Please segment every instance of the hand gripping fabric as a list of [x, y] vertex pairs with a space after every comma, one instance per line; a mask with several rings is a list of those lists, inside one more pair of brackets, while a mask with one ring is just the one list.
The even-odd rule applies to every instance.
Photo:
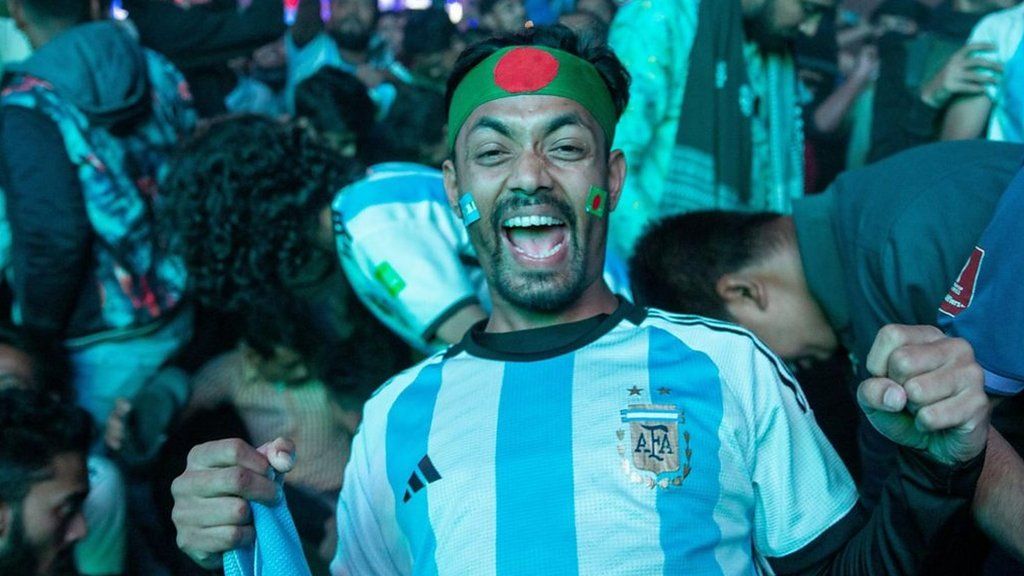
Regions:
[[283, 490], [283, 479], [284, 475], [271, 471], [271, 477], [277, 485], [277, 499], [274, 505], [268, 506], [255, 502], [250, 502], [256, 535], [255, 544], [231, 550], [224, 554], [223, 561], [225, 576], [311, 576], [293, 520], [288, 509]]

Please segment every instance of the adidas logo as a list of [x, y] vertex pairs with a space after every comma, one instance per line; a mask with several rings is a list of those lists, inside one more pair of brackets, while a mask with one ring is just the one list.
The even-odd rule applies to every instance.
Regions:
[[441, 479], [441, 477], [428, 456], [424, 456], [410, 476], [408, 481], [406, 490], [403, 499], [403, 503], [409, 501], [413, 495], [429, 484]]

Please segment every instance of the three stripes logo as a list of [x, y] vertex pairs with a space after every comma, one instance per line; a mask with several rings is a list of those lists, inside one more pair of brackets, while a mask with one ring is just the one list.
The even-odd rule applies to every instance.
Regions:
[[441, 479], [441, 477], [428, 456], [424, 456], [418, 464], [416, 469], [412, 472], [407, 483], [407, 487], [403, 499], [403, 503], [407, 502], [411, 499], [412, 495], [418, 492], [427, 485]]

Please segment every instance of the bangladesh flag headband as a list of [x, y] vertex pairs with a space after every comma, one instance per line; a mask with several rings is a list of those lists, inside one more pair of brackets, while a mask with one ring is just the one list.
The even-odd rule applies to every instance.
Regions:
[[449, 111], [448, 129], [449, 149], [453, 150], [460, 129], [475, 109], [485, 103], [503, 98], [524, 95], [546, 95], [563, 97], [575, 101], [588, 110], [602, 128], [610, 147], [613, 140], [616, 122], [615, 109], [609, 91], [595, 67], [586, 60], [561, 50], [536, 46], [515, 46], [501, 49], [484, 60], [468, 72], [454, 92]]

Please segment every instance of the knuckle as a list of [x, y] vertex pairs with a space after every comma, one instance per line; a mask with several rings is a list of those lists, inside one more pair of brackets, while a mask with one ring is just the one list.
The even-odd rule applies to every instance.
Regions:
[[245, 532], [241, 526], [232, 526], [227, 529], [226, 534], [227, 542], [229, 548], [233, 548], [243, 541]]
[[911, 373], [913, 369], [914, 359], [913, 354], [908, 348], [898, 348], [890, 355], [890, 369], [892, 373], [899, 375], [905, 375]]
[[232, 504], [231, 515], [232, 520], [236, 523], [240, 523], [244, 522], [248, 519], [250, 507], [247, 501], [239, 499]]
[[226, 446], [226, 450], [232, 462], [237, 462], [243, 453], [245, 444], [242, 440], [235, 438], [225, 441]]
[[973, 348], [969, 342], [963, 338], [959, 337], [947, 338], [947, 342], [952, 350], [958, 357], [973, 360], [974, 356], [974, 352]]
[[251, 476], [245, 468], [236, 468], [231, 470], [228, 479], [228, 487], [233, 491], [240, 492], [248, 488], [252, 481]]
[[902, 327], [894, 324], [889, 324], [882, 327], [879, 331], [877, 337], [878, 340], [884, 343], [898, 343], [901, 341]]

